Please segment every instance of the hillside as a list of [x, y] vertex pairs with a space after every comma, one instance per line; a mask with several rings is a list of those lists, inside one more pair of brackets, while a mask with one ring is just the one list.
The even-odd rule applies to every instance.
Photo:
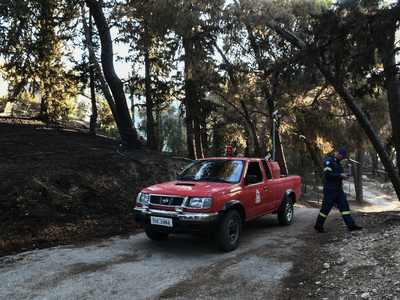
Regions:
[[145, 151], [128, 151], [120, 147], [118, 141], [110, 137], [90, 134], [86, 129], [69, 126], [57, 127], [47, 127], [40, 123], [34, 121], [0, 118], [0, 238], [0, 256], [21, 251], [121, 234], [129, 234], [138, 229], [133, 219], [133, 210], [137, 193], [144, 187], [159, 182], [174, 179], [178, 171], [190, 162], [186, 159], [173, 157], [155, 152]]

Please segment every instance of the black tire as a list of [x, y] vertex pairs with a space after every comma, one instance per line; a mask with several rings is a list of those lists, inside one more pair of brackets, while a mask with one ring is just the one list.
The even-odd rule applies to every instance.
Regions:
[[293, 219], [294, 213], [293, 202], [291, 198], [289, 197], [287, 197], [284, 201], [283, 207], [282, 211], [278, 211], [277, 216], [278, 214], [278, 220], [280, 224], [286, 226], [291, 224]]
[[242, 230], [242, 221], [240, 215], [237, 210], [232, 209], [227, 212], [223, 214], [217, 231], [215, 237], [217, 247], [223, 251], [229, 252], [235, 250], [239, 244], [241, 234]]
[[164, 240], [168, 237], [169, 233], [165, 233], [156, 231], [152, 229], [146, 227], [145, 230], [147, 237], [154, 241], [159, 241]]

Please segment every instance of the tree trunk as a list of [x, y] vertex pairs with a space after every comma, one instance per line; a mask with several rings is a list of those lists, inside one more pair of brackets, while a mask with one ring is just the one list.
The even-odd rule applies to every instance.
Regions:
[[[192, 100], [193, 102], [192, 92], [194, 87], [193, 86], [194, 84], [192, 80], [185, 79], [185, 96], [186, 116], [185, 121], [187, 132], [188, 158], [192, 159], [196, 159], [195, 150], [194, 132], [193, 119], [193, 115], [192, 111], [193, 105]], [[185, 69], [186, 71], [186, 66]]]
[[98, 115], [96, 103], [95, 88], [95, 82], [94, 69], [91, 65], [89, 68], [90, 78], [91, 104], [92, 108], [91, 110], [92, 112], [90, 118], [90, 133], [95, 134], [96, 134], [96, 123]]
[[241, 100], [241, 102], [246, 118], [246, 120], [249, 125], [250, 126], [253, 137], [254, 143], [255, 143], [255, 147], [254, 156], [256, 157], [260, 157], [261, 155], [261, 149], [258, 138], [256, 128], [253, 121], [252, 121], [246, 105], [245, 104], [243, 100]]
[[202, 137], [200, 123], [199, 118], [196, 117], [194, 121], [194, 137], [195, 143], [196, 159], [204, 158], [203, 148], [202, 141]]
[[40, 120], [48, 125], [50, 121], [49, 119], [47, 105], [47, 97], [43, 94], [42, 93], [40, 108], [40, 112], [38, 118]]
[[192, 40], [189, 38], [183, 38], [183, 46], [185, 50], [185, 95], [186, 117], [187, 138], [188, 150], [190, 159], [195, 159], [202, 158], [203, 154], [201, 142], [201, 138], [200, 123], [198, 114], [199, 114], [197, 107], [198, 96], [196, 84], [195, 80], [193, 75], [195, 71], [193, 67], [193, 55], [192, 55], [194, 47]]
[[381, 159], [382, 163], [385, 167], [388, 173], [399, 200], [400, 200], [400, 178], [382, 142], [376, 133], [372, 125], [366, 116], [357, 103], [344, 86], [337, 84], [334, 75], [330, 72], [328, 68], [323, 62], [321, 58], [316, 59], [316, 64], [319, 69], [329, 81], [341, 97], [346, 103], [356, 117], [362, 128], [370, 140]]
[[304, 139], [307, 149], [316, 168], [316, 172], [318, 175], [318, 177], [322, 185], [324, 184], [324, 168], [319, 157], [315, 148], [315, 142], [313, 141], [308, 140], [306, 136], [303, 134]]
[[362, 165], [364, 160], [364, 156], [362, 150], [358, 150], [356, 153], [356, 157], [355, 158], [357, 162], [357, 163], [353, 164], [354, 176], [354, 181], [356, 196], [356, 200], [359, 204], [363, 204], [363, 177], [362, 179], [363, 174]]
[[122, 139], [122, 143], [130, 149], [134, 148], [137, 149], [142, 149], [142, 144], [136, 131], [133, 127], [132, 122], [127, 104], [126, 97], [123, 88], [123, 83], [118, 77], [115, 72], [113, 58], [113, 45], [110, 32], [107, 21], [103, 13], [102, 6], [102, 1], [90, 0], [85, 0], [86, 3], [91, 10], [100, 36], [101, 44], [101, 57], [104, 74], [113, 96], [115, 102], [116, 110], [119, 120], [118, 128]]
[[[318, 54], [313, 53], [315, 62], [314, 63], [325, 77], [328, 80], [348, 106], [356, 117], [361, 126], [376, 150], [390, 178], [399, 200], [400, 200], [400, 178], [382, 142], [379, 138], [370, 122], [355, 100], [344, 86], [337, 83], [335, 77], [329, 68]], [[274, 23], [274, 27], [277, 33], [302, 51], [308, 51], [307, 45], [302, 41], [279, 25]]]
[[151, 88], [150, 62], [149, 57], [149, 52], [147, 48], [145, 55], [145, 83], [146, 105], [147, 127], [147, 147], [153, 150], [157, 150], [157, 144], [155, 131], [155, 127], [153, 113], [153, 104]]
[[[90, 118], [90, 133], [95, 134], [96, 134], [96, 123], [98, 115], [97, 107], [96, 105], [95, 84], [95, 74], [94, 70], [93, 63], [95, 60], [93, 51], [89, 51], [89, 61], [90, 67], [89, 65], [90, 86], [91, 104], [92, 108], [91, 110], [92, 112]], [[87, 35], [87, 37], [88, 35], [90, 40], [88, 43], [92, 44], [93, 27], [92, 20], [92, 15], [90, 12], [89, 19], [89, 31]], [[84, 15], [82, 15], [82, 18], [84, 18]]]
[[[82, 2], [81, 9], [82, 21], [85, 34], [86, 41], [89, 52], [90, 63], [93, 65], [97, 72], [100, 82], [103, 93], [106, 99], [111, 111], [115, 121], [119, 128], [119, 120], [115, 105], [114, 100], [111, 94], [105, 78], [99, 62], [96, 57], [93, 46], [92, 41], [92, 37], [91, 33], [92, 31], [87, 24], [85, 17], [84, 5]], [[92, 9], [90, 9], [90, 18], [92, 15]], [[93, 24], [90, 20], [90, 26]], [[93, 98], [92, 100], [92, 106], [93, 104]], [[97, 113], [97, 108], [96, 111]]]
[[376, 153], [377, 152], [372, 149], [370, 149], [369, 153], [370, 153], [372, 165], [372, 178], [375, 179], [376, 177], [377, 174], [379, 178], [380, 176], [380, 174], [378, 168], [378, 158]]
[[[400, 98], [399, 76], [396, 64], [396, 56], [395, 43], [396, 25], [397, 21], [395, 17], [389, 20], [386, 20], [385, 33], [380, 35], [382, 37], [379, 44], [381, 53], [385, 77], [385, 86], [387, 93], [390, 116], [393, 134], [393, 139], [395, 146], [397, 158], [397, 170], [400, 174]], [[398, 4], [399, 8], [400, 4]]]

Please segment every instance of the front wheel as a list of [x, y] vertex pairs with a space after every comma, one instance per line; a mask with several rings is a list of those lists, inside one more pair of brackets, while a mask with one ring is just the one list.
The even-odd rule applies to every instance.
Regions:
[[215, 237], [217, 246], [222, 250], [228, 252], [232, 251], [236, 249], [239, 243], [242, 229], [242, 221], [240, 215], [237, 210], [229, 210], [228, 212], [224, 213], [222, 217]]
[[284, 206], [282, 211], [278, 211], [278, 220], [281, 225], [290, 225], [292, 222], [294, 214], [293, 202], [291, 198], [289, 197], [288, 197], [283, 201], [285, 201]]
[[168, 236], [170, 234], [166, 233], [155, 231], [151, 229], [146, 227], [145, 230], [145, 232], [148, 237], [149, 238], [154, 241], [158, 241], [165, 240]]

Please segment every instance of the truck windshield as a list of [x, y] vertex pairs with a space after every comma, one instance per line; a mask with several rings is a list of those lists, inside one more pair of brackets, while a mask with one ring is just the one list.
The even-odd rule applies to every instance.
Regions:
[[238, 160], [199, 160], [194, 162], [186, 169], [183, 172], [178, 178], [178, 180], [193, 181], [209, 181], [216, 182], [237, 183], [239, 182], [243, 171], [244, 161]]

